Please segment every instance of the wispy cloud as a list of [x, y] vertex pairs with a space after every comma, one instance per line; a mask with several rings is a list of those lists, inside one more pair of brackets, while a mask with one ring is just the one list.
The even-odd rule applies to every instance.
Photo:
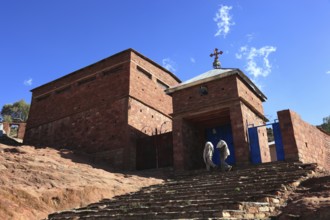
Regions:
[[26, 86], [31, 86], [33, 82], [32, 78], [28, 78], [30, 79], [24, 80], [23, 84]]
[[218, 29], [215, 35], [216, 36], [222, 36], [225, 38], [227, 34], [228, 34], [230, 30], [230, 26], [231, 26], [235, 24], [232, 20], [232, 16], [229, 13], [232, 8], [232, 6], [221, 5], [216, 14], [214, 18], [215, 23], [216, 22]]
[[191, 57], [190, 60], [192, 63], [196, 63], [196, 62], [195, 58]]
[[256, 78], [260, 76], [266, 77], [270, 74], [272, 67], [268, 58], [270, 54], [276, 51], [276, 47], [272, 46], [265, 46], [258, 49], [257, 49], [253, 47], [244, 46], [240, 48], [239, 53], [236, 53], [235, 55], [237, 59], [245, 59], [247, 63], [246, 64], [245, 70]]
[[255, 38], [255, 34], [253, 33], [249, 33], [251, 34], [247, 34], [246, 36], [249, 43]]
[[326, 73], [326, 74], [330, 74], [330, 70], [329, 69]]
[[168, 70], [172, 72], [175, 72], [176, 70], [176, 63], [174, 61], [169, 58], [164, 58], [162, 61], [162, 66]]

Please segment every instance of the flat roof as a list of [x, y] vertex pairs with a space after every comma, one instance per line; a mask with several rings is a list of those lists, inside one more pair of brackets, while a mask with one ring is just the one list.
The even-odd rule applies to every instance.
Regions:
[[94, 65], [102, 62], [107, 60], [124, 53], [129, 52], [127, 51], [133, 52], [139, 56], [144, 59], [161, 69], [166, 72], [176, 80], [180, 83], [181, 83], [181, 80], [175, 75], [171, 72], [154, 61], [143, 55], [135, 50], [131, 48], [130, 48], [120, 52], [98, 61], [94, 63], [84, 67], [75, 71], [58, 78], [49, 82], [32, 89], [33, 90], [29, 90], [32, 92], [38, 89], [47, 85], [68, 77], [77, 73], [82, 70]]
[[267, 101], [267, 98], [251, 80], [239, 69], [235, 68], [223, 68], [219, 69], [213, 69], [188, 80], [177, 85], [169, 88], [164, 91], [168, 94], [171, 94], [177, 91], [194, 86], [219, 79], [235, 75], [239, 76], [248, 87], [263, 101]]

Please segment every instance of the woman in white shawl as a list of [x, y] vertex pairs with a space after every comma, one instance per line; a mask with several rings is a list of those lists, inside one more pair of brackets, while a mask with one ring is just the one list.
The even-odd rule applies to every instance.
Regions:
[[[220, 150], [220, 154], [221, 170], [223, 171], [227, 170], [228, 172], [232, 167], [225, 162], [225, 161], [230, 154], [229, 148], [228, 147], [225, 141], [221, 140], [220, 140], [217, 145], [216, 148], [218, 148]], [[210, 142], [206, 142], [204, 149], [203, 156], [204, 161], [206, 165], [206, 169], [209, 171], [212, 166], [214, 168], [218, 166], [214, 164], [212, 160], [213, 155], [214, 151], [214, 147], [212, 143]]]
[[204, 149], [203, 155], [204, 163], [205, 161], [207, 171], [211, 170], [210, 169], [210, 167], [215, 167], [217, 166], [213, 163], [212, 159], [214, 150], [213, 144], [210, 142], [206, 142]]
[[230, 154], [230, 152], [228, 146], [224, 140], [220, 140], [217, 145], [216, 148], [218, 148], [220, 150], [220, 154], [221, 170], [224, 171], [230, 171], [232, 167], [233, 166], [228, 165], [225, 161]]

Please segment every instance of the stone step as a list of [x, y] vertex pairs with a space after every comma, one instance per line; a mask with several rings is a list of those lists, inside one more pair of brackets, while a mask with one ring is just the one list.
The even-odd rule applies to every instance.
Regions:
[[[48, 219], [51, 220], [75, 219], [75, 218], [79, 217], [79, 220], [84, 219], [89, 219], [87, 220], [96, 219], [100, 220], [103, 219], [137, 219], [135, 220], [142, 219], [206, 219], [210, 218], [215, 219], [243, 219], [244, 216], [248, 217], [246, 211], [234, 210], [216, 210], [212, 209], [214, 210], [194, 211], [196, 210], [184, 211], [185, 210], [169, 212], [164, 211], [160, 212], [135, 213], [129, 212], [131, 213], [117, 214], [107, 213], [106, 210], [99, 211], [81, 212], [63, 212], [60, 217], [53, 214], [49, 215]], [[255, 216], [260, 213], [255, 214], [249, 216], [252, 218], [246, 218], [247, 219], [255, 219]], [[266, 213], [262, 215], [266, 218]]]
[[156, 208], [160, 207], [165, 208], [178, 207], [189, 206], [194, 207], [197, 209], [208, 209], [208, 207], [217, 206], [218, 208], [227, 209], [238, 209], [243, 206], [242, 205], [241, 203], [238, 203], [234, 201], [221, 201], [214, 199], [211, 199], [207, 200], [179, 200], [157, 201], [150, 200], [140, 201], [130, 201], [130, 203], [129, 204], [125, 203], [115, 202], [102, 202], [102, 201], [88, 206], [83, 208], [79, 208], [76, 210], [93, 209], [101, 209], [105, 208], [110, 209], [117, 209], [127, 204], [130, 207], [138, 206], [135, 204], [140, 204], [141, 206], [145, 206], [151, 208], [156, 207]]
[[178, 181], [171, 180], [166, 183], [166, 187], [177, 186], [179, 186], [183, 187], [188, 184], [189, 185], [193, 181], [197, 184], [208, 184], [210, 183], [219, 182], [219, 180], [223, 180], [225, 182], [230, 182], [237, 181], [237, 178], [238, 179], [246, 181], [252, 181], [252, 182], [257, 179], [262, 180], [275, 180], [281, 178], [281, 179], [290, 178], [294, 178], [301, 177], [301, 175], [305, 175], [305, 176], [309, 173], [308, 170], [297, 170], [299, 171], [283, 173], [278, 173], [270, 175], [264, 175], [249, 173], [242, 175], [242, 174], [231, 176], [229, 176], [229, 174], [225, 176], [217, 175], [212, 176], [210, 175], [204, 175], [202, 179], [192, 178], [194, 177], [188, 178], [188, 177], [182, 180]]
[[202, 191], [177, 191], [173, 190], [166, 193], [155, 194], [149, 193], [151, 194], [128, 195], [121, 197], [116, 197], [117, 201], [123, 200], [126, 201], [131, 199], [150, 200], [148, 199], [159, 200], [164, 200], [185, 199], [190, 198], [194, 199], [203, 198], [215, 198], [222, 199], [230, 197], [235, 198], [241, 198], [243, 195], [245, 199], [259, 194], [270, 194], [282, 190], [281, 186], [269, 184], [262, 187], [251, 187], [247, 189], [243, 187], [239, 187], [228, 189], [200, 190]]
[[258, 186], [259, 187], [263, 187], [266, 185], [271, 185], [275, 186], [276, 185], [287, 184], [295, 182], [304, 175], [302, 174], [298, 175], [294, 175], [290, 178], [286, 177], [274, 179], [255, 179], [253, 180], [239, 179], [234, 182], [229, 182], [218, 180], [220, 181], [202, 184], [196, 183], [185, 184], [185, 186], [175, 185], [177, 186], [147, 188], [134, 194], [135, 195], [143, 194], [148, 193], [157, 192], [157, 194], [163, 193], [167, 193], [173, 191], [180, 191], [182, 192], [194, 190], [195, 191], [202, 190], [225, 189], [234, 189], [238, 187], [242, 187], [245, 188]]
[[283, 162], [282, 163], [272, 164], [266, 165], [268, 164], [249, 166], [246, 168], [241, 168], [238, 170], [234, 170], [230, 172], [227, 172], [223, 173], [217, 171], [209, 172], [208, 172], [204, 170], [190, 171], [191, 172], [187, 171], [181, 173], [177, 173], [173, 175], [173, 176], [175, 180], [179, 180], [184, 179], [191, 176], [199, 176], [196, 178], [200, 178], [204, 175], [214, 176], [214, 173], [216, 173], [216, 176], [220, 173], [220, 175], [231, 176], [231, 175], [240, 174], [247, 174], [254, 173], [263, 174], [263, 175], [268, 173], [268, 174], [280, 172], [288, 172], [300, 170], [302, 169], [307, 170], [315, 169], [316, 165], [317, 164], [304, 164], [298, 163], [294, 164]]
[[[70, 212], [62, 212], [62, 218], [67, 217], [82, 216], [94, 216], [97, 212], [97, 215], [106, 216], [115, 216], [124, 215], [128, 213], [134, 213], [135, 215], [139, 215], [147, 212], [158, 213], [171, 213], [180, 212], [183, 210], [190, 212], [200, 213], [204, 213], [214, 209], [219, 210], [225, 210], [224, 215], [222, 216], [218, 215], [217, 217], [231, 217], [240, 218], [244, 214], [246, 219], [246, 212], [250, 212], [251, 216], [262, 212], [266, 212], [266, 217], [275, 209], [268, 204], [270, 203], [250, 202], [241, 202], [239, 203], [231, 202], [231, 204], [221, 203], [200, 204], [190, 204], [186, 203], [185, 206], [178, 207], [176, 205], [168, 207], [150, 207], [139, 204], [132, 203], [130, 202], [128, 207], [117, 207], [117, 209], [110, 209], [108, 206], [100, 204], [95, 204], [88, 206], [84, 208], [77, 209]], [[236, 216], [238, 212], [240, 215]], [[231, 212], [230, 216], [227, 215]]]
[[279, 177], [270, 179], [256, 178], [255, 179], [251, 178], [247, 179], [246, 177], [244, 180], [244, 177], [238, 178], [234, 181], [230, 181], [218, 179], [217, 181], [211, 181], [204, 183], [196, 182], [196, 181], [192, 184], [193, 180], [189, 183], [181, 184], [169, 185], [166, 187], [162, 186], [149, 188], [146, 188], [139, 192], [138, 193], [150, 192], [154, 191], [158, 192], [171, 190], [174, 189], [178, 190], [180, 189], [184, 190], [188, 188], [200, 189], [214, 187], [218, 188], [220, 187], [224, 188], [229, 187], [233, 187], [233, 185], [243, 185], [241, 184], [250, 185], [261, 185], [269, 183], [278, 184], [286, 183], [295, 182], [306, 177], [309, 174], [305, 173], [301, 173], [297, 174], [293, 174], [290, 176]]
[[280, 197], [283, 192], [291, 189], [291, 186], [295, 186], [310, 173], [316, 169], [315, 164], [309, 164], [278, 162], [278, 163], [249, 166], [248, 168], [236, 170], [224, 173], [216, 171], [212, 172], [207, 172], [203, 170], [181, 173], [177, 173], [170, 179], [162, 184], [144, 188], [138, 192], [103, 200], [97, 203], [91, 204], [86, 207], [64, 212], [51, 214], [48, 219], [73, 219], [77, 218], [82, 219], [205, 219], [209, 218], [214, 219], [269, 219], [270, 216], [277, 212], [278, 208], [286, 201]]
[[121, 211], [125, 208], [126, 209], [133, 210], [137, 208], [148, 209], [156, 212], [159, 211], [168, 211], [171, 209], [183, 208], [197, 210], [201, 211], [210, 209], [215, 206], [218, 209], [229, 209], [246, 210], [251, 209], [258, 210], [259, 207], [268, 207], [275, 208], [269, 204], [271, 203], [265, 202], [246, 202], [224, 201], [213, 200], [205, 201], [202, 200], [198, 201], [183, 200], [179, 201], [173, 200], [166, 203], [161, 203], [152, 201], [148, 203], [147, 202], [143, 203], [129, 201], [131, 202], [127, 204], [113, 203], [96, 203], [83, 208], [76, 209], [77, 211], [92, 210], [100, 210], [105, 209], [115, 211]]

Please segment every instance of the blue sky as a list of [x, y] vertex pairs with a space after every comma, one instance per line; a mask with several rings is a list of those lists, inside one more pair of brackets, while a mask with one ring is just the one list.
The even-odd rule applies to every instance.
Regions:
[[223, 68], [239, 68], [256, 83], [269, 99], [264, 104], [265, 114], [271, 121], [277, 118], [276, 112], [285, 109], [291, 109], [296, 112], [306, 121], [315, 125], [321, 124], [323, 118], [330, 115], [330, 0], [266, 0], [223, 1], [217, 0], [67, 0], [29, 0], [0, 0], [0, 106], [23, 99], [30, 103], [31, 97], [30, 90], [43, 84], [128, 48], [133, 48], [171, 71], [184, 81], [212, 69], [212, 59], [209, 55], [216, 47], [223, 51], [220, 60]]

